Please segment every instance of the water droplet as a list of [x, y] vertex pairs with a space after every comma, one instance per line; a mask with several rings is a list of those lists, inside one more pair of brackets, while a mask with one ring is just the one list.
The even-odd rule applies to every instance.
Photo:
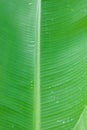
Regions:
[[85, 58], [87, 57], [83, 57], [83, 60], [87, 59]]
[[74, 9], [71, 9], [72, 12], [74, 12]]
[[49, 34], [47, 31], [46, 34]]
[[69, 119], [72, 121], [73, 121], [73, 118]]
[[29, 3], [29, 5], [32, 5], [32, 3]]
[[36, 42], [32, 40], [33, 41], [29, 41], [32, 43]]
[[56, 103], [59, 103], [59, 101], [56, 101]]
[[57, 120], [58, 123], [61, 123], [63, 121], [61, 120]]
[[12, 125], [12, 128], [14, 128], [14, 125]]
[[70, 7], [70, 5], [68, 4], [65, 6]]
[[52, 19], [49, 20], [54, 21], [53, 17]]
[[80, 92], [82, 89], [83, 88], [79, 88]]
[[61, 122], [64, 124], [65, 122], [66, 121]]
[[83, 101], [83, 99], [80, 100]]

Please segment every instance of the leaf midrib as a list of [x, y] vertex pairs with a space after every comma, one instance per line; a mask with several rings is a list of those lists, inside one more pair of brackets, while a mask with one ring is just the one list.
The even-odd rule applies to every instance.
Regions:
[[33, 120], [33, 130], [40, 130], [40, 30], [41, 16], [41, 0], [37, 0], [36, 3], [36, 22], [35, 37], [35, 43], [34, 58], [34, 106], [33, 109], [34, 107]]

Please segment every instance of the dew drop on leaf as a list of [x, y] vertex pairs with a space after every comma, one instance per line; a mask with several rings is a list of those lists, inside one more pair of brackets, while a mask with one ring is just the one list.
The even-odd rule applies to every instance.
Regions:
[[32, 3], [29, 3], [29, 5], [32, 5]]
[[14, 124], [13, 123], [12, 128], [14, 128]]

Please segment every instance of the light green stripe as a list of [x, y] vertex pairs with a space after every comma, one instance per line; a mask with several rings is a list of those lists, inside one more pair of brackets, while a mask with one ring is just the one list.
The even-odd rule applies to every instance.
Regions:
[[40, 130], [40, 21], [41, 7], [41, 0], [37, 0], [37, 4], [36, 19], [36, 31], [35, 40], [36, 38], [35, 43], [36, 41], [35, 46], [35, 53], [34, 51], [35, 55], [35, 61], [34, 59], [35, 63], [34, 65], [35, 69], [35, 75], [34, 90], [34, 119], [33, 117], [34, 121], [34, 130]]

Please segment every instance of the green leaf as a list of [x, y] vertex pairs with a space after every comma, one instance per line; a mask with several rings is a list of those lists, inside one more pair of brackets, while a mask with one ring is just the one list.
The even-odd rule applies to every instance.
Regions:
[[79, 119], [77, 123], [76, 124], [75, 128], [72, 130], [87, 130], [87, 106], [86, 106]]
[[33, 128], [33, 107], [34, 101], [33, 103], [34, 97], [34, 67], [34, 48], [35, 44], [36, 24], [36, 2], [38, 1], [32, 0], [7, 0], [9, 1], [4, 0], [0, 0], [0, 130], [32, 130]]
[[0, 130], [70, 130], [74, 128], [79, 118], [87, 103], [87, 1], [85, 0], [7, 0], [0, 0]]

